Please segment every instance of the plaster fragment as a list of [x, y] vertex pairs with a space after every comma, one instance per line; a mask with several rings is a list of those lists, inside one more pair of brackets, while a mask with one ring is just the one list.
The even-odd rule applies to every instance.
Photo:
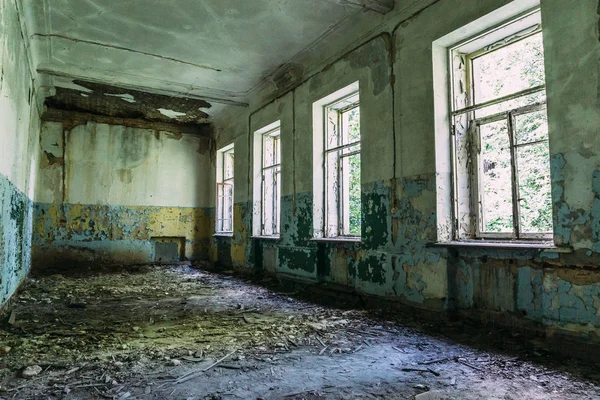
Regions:
[[186, 116], [186, 113], [184, 113], [172, 110], [161, 108], [159, 108], [158, 111], [165, 116], [171, 118], [176, 118], [184, 116]]
[[136, 103], [136, 101], [134, 97], [130, 94], [115, 94], [105, 93], [106, 96], [110, 96], [119, 98], [127, 102], [132, 103]]

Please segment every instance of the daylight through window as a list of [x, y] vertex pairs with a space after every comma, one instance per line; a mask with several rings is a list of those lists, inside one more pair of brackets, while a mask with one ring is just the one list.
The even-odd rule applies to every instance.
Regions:
[[216, 233], [229, 233], [233, 232], [233, 204], [234, 182], [234, 153], [233, 144], [217, 152], [217, 200]]
[[280, 217], [279, 209], [280, 205], [281, 183], [280, 135], [280, 130], [277, 128], [262, 135], [262, 167], [261, 194], [262, 198], [261, 205], [261, 234], [265, 236], [279, 235]]
[[360, 120], [359, 95], [355, 93], [325, 107], [326, 130], [325, 139], [325, 171], [326, 193], [326, 233], [328, 237], [341, 236], [361, 236], [361, 163]]
[[455, 193], [456, 229], [461, 237], [490, 237], [519, 239], [551, 237], [552, 227], [548, 131], [546, 104], [544, 58], [539, 12], [527, 15], [499, 29], [486, 33], [457, 46], [451, 51], [453, 105], [453, 152], [455, 160]]

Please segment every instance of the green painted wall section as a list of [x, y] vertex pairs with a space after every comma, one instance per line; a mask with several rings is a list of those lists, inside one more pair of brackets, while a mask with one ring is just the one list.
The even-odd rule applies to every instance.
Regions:
[[0, 305], [7, 301], [23, 281], [29, 272], [30, 258], [31, 233], [32, 202], [11, 182], [7, 178], [0, 174], [0, 263], [1, 267], [0, 274]]

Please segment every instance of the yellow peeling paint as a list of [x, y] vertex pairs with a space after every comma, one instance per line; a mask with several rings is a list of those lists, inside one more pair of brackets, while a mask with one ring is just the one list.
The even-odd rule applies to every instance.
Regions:
[[233, 266], [241, 266], [245, 265], [246, 261], [246, 251], [247, 233], [243, 219], [243, 211], [241, 205], [235, 205], [234, 210], [234, 225], [237, 229], [233, 240], [231, 246], [231, 258]]
[[186, 241], [186, 257], [200, 253], [201, 241], [206, 240], [210, 237], [212, 222], [203, 209], [174, 207], [134, 206], [135, 207], [96, 205], [70, 204], [63, 206], [55, 204], [38, 205], [35, 224], [37, 237], [33, 241], [51, 243], [56, 240], [75, 240], [83, 242], [97, 241], [136, 240], [149, 240], [155, 237], [183, 237]]

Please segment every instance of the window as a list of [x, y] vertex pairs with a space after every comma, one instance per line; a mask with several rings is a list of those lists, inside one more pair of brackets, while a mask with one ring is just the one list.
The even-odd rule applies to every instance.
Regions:
[[217, 201], [216, 224], [216, 233], [233, 233], [233, 228], [234, 172], [234, 151], [233, 144], [222, 149], [217, 152]]
[[323, 224], [315, 230], [316, 237], [360, 237], [361, 233], [361, 155], [360, 114], [358, 84], [356, 83], [316, 103], [314, 108], [317, 118], [321, 118], [322, 128], [314, 138], [323, 144], [315, 145], [315, 152], [320, 152], [322, 170], [318, 171], [323, 177], [314, 181], [323, 183], [321, 190], [323, 194], [322, 202], [323, 206], [318, 206], [321, 199], [315, 198], [315, 203], [320, 209], [323, 214], [322, 219], [316, 218], [317, 223]]
[[262, 236], [275, 236], [279, 235], [280, 229], [280, 206], [281, 184], [281, 162], [280, 139], [280, 132], [279, 121], [260, 130], [255, 133], [255, 192], [254, 190], [255, 198], [259, 203], [254, 216], [260, 222], [260, 226], [255, 225], [254, 234]]
[[539, 10], [534, 10], [450, 48], [451, 120], [452, 150], [454, 178], [454, 221], [455, 239], [483, 238], [530, 239], [551, 238], [552, 228], [551, 192], [543, 43]]

